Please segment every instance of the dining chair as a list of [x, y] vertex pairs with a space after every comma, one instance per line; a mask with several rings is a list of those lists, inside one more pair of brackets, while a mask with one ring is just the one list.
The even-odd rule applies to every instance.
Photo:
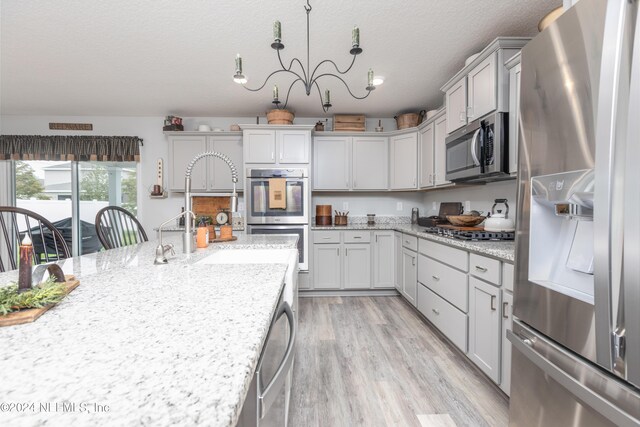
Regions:
[[0, 206], [0, 272], [18, 269], [19, 249], [20, 244], [27, 234], [31, 240], [33, 247], [33, 264], [39, 264], [51, 262], [70, 257], [71, 253], [68, 245], [62, 233], [48, 220], [35, 212], [21, 208], [9, 206]]
[[147, 235], [144, 229], [135, 216], [125, 209], [117, 206], [108, 206], [98, 211], [95, 221], [96, 232], [100, 241], [105, 249], [112, 249], [144, 242], [148, 241]]

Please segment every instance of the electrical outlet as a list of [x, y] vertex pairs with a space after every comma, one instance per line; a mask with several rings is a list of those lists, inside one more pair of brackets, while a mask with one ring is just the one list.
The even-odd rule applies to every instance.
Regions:
[[471, 206], [470, 201], [465, 201], [464, 204], [464, 211], [467, 212], [471, 211]]
[[238, 205], [238, 211], [244, 212], [245, 208], [244, 204], [243, 202], [239, 202]]
[[396, 206], [397, 211], [402, 211], [403, 209], [403, 203], [401, 202], [397, 202], [397, 208]]
[[344, 212], [345, 210], [345, 212], [349, 210], [349, 203], [347, 202], [343, 202], [343, 206], [342, 208]]

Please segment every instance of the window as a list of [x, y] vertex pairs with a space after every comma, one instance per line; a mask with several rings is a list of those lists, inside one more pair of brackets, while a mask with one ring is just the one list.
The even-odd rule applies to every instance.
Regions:
[[[91, 253], [103, 249], [96, 235], [94, 223], [97, 212], [104, 207], [111, 205], [120, 206], [135, 214], [137, 213], [137, 162], [97, 162], [15, 161], [15, 172], [16, 206], [34, 211], [45, 217], [64, 233], [70, 248], [74, 248], [74, 255]], [[73, 231], [72, 212], [79, 212], [79, 229]], [[72, 238], [79, 238], [80, 242], [76, 247]], [[78, 188], [74, 191], [74, 182]]]

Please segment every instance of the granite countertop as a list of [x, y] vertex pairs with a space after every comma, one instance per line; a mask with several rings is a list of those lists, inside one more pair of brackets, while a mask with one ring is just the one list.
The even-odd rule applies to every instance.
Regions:
[[458, 240], [453, 238], [435, 235], [424, 232], [425, 227], [406, 223], [383, 223], [370, 226], [365, 223], [357, 223], [344, 226], [311, 226], [311, 230], [389, 230], [398, 231], [421, 238], [431, 240], [482, 255], [490, 256], [505, 261], [514, 263], [515, 242], [511, 241], [470, 241]]
[[[155, 240], [138, 245], [74, 258], [61, 262], [64, 272], [76, 274], [82, 284], [73, 293], [34, 323], [0, 328], [0, 389], [3, 403], [35, 404], [24, 410], [0, 411], [0, 423], [26, 425], [192, 425], [235, 426], [282, 290], [287, 266], [283, 264], [205, 265], [196, 263], [223, 246], [213, 244], [192, 254], [179, 254], [169, 258], [169, 265], [153, 265]], [[225, 244], [224, 248], [296, 248], [297, 237], [239, 235], [239, 240]], [[0, 274], [0, 286], [17, 279], [17, 271]], [[177, 253], [181, 248], [178, 235], [164, 240], [175, 243]]]
[[[186, 229], [185, 228], [184, 226], [178, 226], [174, 225], [172, 226], [168, 226], [163, 228], [163, 233], [168, 232], [170, 233], [175, 232], [182, 232]], [[233, 224], [232, 227], [233, 231], [243, 231], [246, 229], [245, 228], [244, 224]], [[160, 231], [159, 230], [159, 227], [152, 229], [156, 232]], [[216, 226], [216, 229], [219, 229], [219, 226]], [[197, 227], [192, 228], [195, 230]]]

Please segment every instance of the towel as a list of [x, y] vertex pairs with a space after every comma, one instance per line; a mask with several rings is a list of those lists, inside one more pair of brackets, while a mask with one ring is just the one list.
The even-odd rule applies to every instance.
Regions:
[[286, 209], [286, 179], [282, 178], [270, 178], [269, 181], [269, 209]]

